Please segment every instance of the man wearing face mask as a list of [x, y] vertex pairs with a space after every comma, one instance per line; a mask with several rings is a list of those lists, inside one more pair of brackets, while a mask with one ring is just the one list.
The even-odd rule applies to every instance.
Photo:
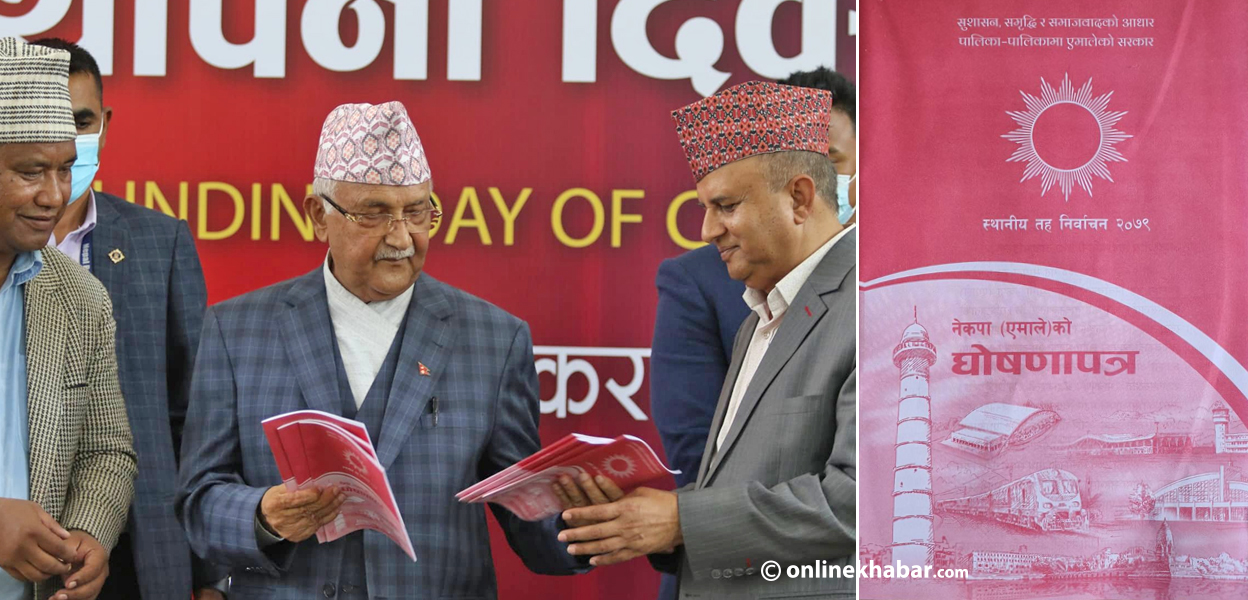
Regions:
[[837, 185], [838, 219], [847, 226], [856, 223], [857, 204], [856, 111], [856, 90], [854, 84], [842, 75], [824, 66], [812, 71], [796, 72], [777, 83], [801, 87], [830, 91], [834, 98], [829, 130], [829, 149], [828, 154], [837, 170]]
[[[715, 246], [709, 245], [663, 261], [656, 276], [658, 299], [651, 359], [651, 406], [669, 463], [683, 472], [675, 477], [679, 486], [692, 483], [698, 471], [722, 384], [727, 374], [737, 330], [751, 311], [742, 298], [746, 285], [731, 278]], [[838, 172], [836, 194], [838, 219], [848, 228], [856, 222], [856, 133], [856, 94], [854, 84], [835, 71], [822, 67], [813, 71], [796, 72], [778, 83], [830, 91], [833, 97], [829, 131], [829, 155]], [[658, 599], [669, 600], [676, 598], [676, 577], [664, 575]], [[581, 504], [588, 504], [582, 495]]]
[[164, 214], [91, 189], [108, 133], [113, 110], [103, 104], [103, 84], [95, 59], [83, 48], [61, 39], [43, 39], [34, 43], [70, 53], [69, 91], [77, 134], [77, 158], [73, 166], [70, 203], [48, 242], [90, 271], [106, 287], [114, 307], [119, 376], [139, 462], [136, 490], [128, 524], [110, 558], [110, 573], [99, 599], [188, 598], [195, 586], [200, 599], [220, 598], [219, 591], [207, 588], [227, 574], [195, 558], [175, 517], [171, 501], [175, 493], [178, 452], [206, 299], [205, 281], [188, 224]]

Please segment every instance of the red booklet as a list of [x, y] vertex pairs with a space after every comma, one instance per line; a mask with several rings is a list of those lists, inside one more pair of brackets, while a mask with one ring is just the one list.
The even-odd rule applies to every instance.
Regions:
[[333, 541], [355, 531], [369, 529], [381, 532], [397, 544], [415, 561], [416, 556], [384, 469], [377, 459], [376, 452], [366, 428], [362, 423], [320, 411], [304, 410], [265, 419], [262, 424], [282, 478], [289, 491], [337, 486], [346, 494], [347, 500], [342, 506], [338, 518], [318, 530], [317, 539], [322, 543]]
[[575, 478], [584, 472], [592, 476], [602, 475], [612, 480], [626, 493], [645, 482], [669, 474], [680, 473], [667, 468], [649, 445], [638, 437], [623, 435], [613, 439], [577, 434], [570, 434], [536, 453], [457, 494], [457, 500], [470, 503], [493, 502], [503, 506], [521, 518], [530, 521], [540, 520], [560, 513], [564, 508], [552, 488], [562, 474]]

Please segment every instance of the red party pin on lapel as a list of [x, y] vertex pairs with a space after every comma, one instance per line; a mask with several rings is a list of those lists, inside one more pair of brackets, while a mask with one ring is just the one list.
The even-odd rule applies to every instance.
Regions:
[[420, 362], [418, 362], [419, 372], [421, 376], [430, 377], [431, 373], [430, 369]]
[[813, 317], [813, 314], [811, 310], [808, 305], [804, 307], [805, 311], [808, 316]]

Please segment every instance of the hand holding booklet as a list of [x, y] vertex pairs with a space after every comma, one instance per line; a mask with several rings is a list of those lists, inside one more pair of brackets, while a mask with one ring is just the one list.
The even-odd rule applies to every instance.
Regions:
[[552, 487], [560, 476], [567, 475], [575, 480], [582, 472], [594, 476], [601, 475], [610, 479], [626, 493], [646, 482], [664, 475], [680, 473], [667, 468], [647, 443], [632, 435], [622, 435], [613, 439], [576, 434], [570, 434], [510, 467], [458, 493], [456, 497], [462, 502], [472, 503], [491, 502], [502, 505], [520, 518], [530, 521], [541, 520], [560, 513], [564, 508]]
[[330, 542], [356, 531], [370, 529], [383, 533], [398, 545], [415, 561], [416, 557], [384, 469], [380, 463], [366, 427], [362, 423], [320, 411], [305, 410], [283, 414], [264, 420], [262, 424], [285, 485], [289, 491], [338, 486], [347, 497], [337, 518], [317, 531], [317, 540], [322, 543]]

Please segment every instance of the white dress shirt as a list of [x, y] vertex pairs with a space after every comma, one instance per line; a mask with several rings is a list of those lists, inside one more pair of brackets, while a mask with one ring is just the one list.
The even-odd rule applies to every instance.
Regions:
[[819, 248], [781, 279], [769, 293], [747, 287], [743, 295], [744, 301], [760, 318], [752, 335], [741, 367], [734, 384], [723, 422], [716, 439], [715, 451], [719, 450], [728, 435], [742, 400], [775, 334], [778, 330], [790, 304], [818, 265], [837, 242], [845, 236], [856, 224], [843, 230]]

